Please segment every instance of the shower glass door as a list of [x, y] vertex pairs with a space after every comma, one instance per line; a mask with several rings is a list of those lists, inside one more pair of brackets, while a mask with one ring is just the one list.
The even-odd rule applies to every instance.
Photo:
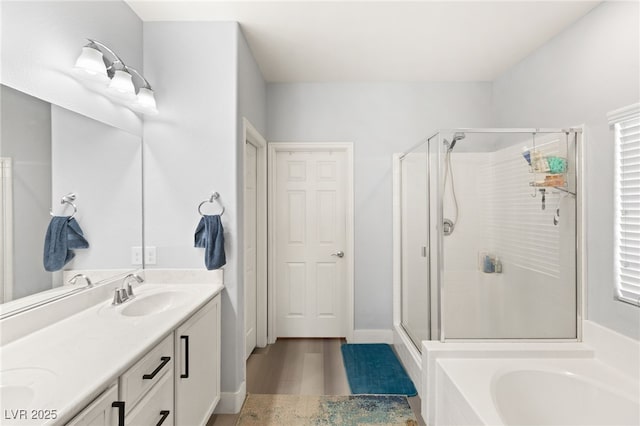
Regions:
[[429, 160], [436, 167], [430, 167], [431, 192], [438, 192], [432, 199], [428, 226], [432, 234], [432, 258], [432, 282], [438, 282], [441, 312], [440, 318], [440, 340], [460, 339], [577, 339], [577, 311], [580, 295], [577, 283], [577, 200], [576, 157], [581, 133], [574, 131], [560, 132], [523, 130], [468, 129], [459, 131], [442, 132], [429, 143]]
[[430, 321], [429, 284], [428, 215], [427, 166], [426, 143], [401, 157], [400, 164], [400, 181], [401, 261], [401, 323], [404, 329], [418, 350], [422, 347], [419, 342], [430, 339]]

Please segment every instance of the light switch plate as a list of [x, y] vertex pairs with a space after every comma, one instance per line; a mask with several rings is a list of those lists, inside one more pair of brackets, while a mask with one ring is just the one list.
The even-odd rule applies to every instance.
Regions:
[[134, 265], [142, 265], [143, 261], [142, 252], [142, 247], [131, 247], [131, 264]]
[[155, 265], [157, 261], [156, 251], [156, 247], [154, 246], [149, 246], [145, 247], [145, 265]]

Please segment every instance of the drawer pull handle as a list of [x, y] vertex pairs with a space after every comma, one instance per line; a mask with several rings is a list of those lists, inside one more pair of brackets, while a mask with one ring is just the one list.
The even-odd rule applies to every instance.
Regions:
[[161, 411], [160, 412], [161, 418], [157, 424], [156, 426], [160, 426], [164, 423], [165, 419], [169, 416], [170, 412], [169, 410], [163, 410]]
[[118, 426], [124, 426], [125, 424], [125, 402], [123, 401], [115, 401], [111, 404], [113, 408], [118, 408]]
[[179, 337], [185, 341], [185, 372], [180, 375], [181, 378], [188, 378], [189, 376], [189, 336], [185, 335]]
[[171, 358], [167, 356], [163, 356], [162, 358], [161, 356], [161, 361], [162, 361], [151, 374], [145, 374], [143, 375], [143, 379], [153, 379], [165, 365], [169, 362]]

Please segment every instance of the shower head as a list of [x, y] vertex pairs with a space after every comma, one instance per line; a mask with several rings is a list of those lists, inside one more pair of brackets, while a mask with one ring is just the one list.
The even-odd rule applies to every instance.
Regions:
[[460, 132], [456, 132], [453, 137], [452, 141], [448, 149], [448, 151], [454, 150], [453, 149], [457, 141], [465, 138], [466, 135], [464, 133]]

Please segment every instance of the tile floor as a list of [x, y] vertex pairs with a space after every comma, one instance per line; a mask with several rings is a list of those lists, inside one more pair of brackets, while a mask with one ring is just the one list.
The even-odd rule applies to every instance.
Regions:
[[[342, 359], [340, 348], [341, 344], [345, 343], [344, 339], [278, 339], [276, 343], [265, 348], [256, 348], [247, 361], [247, 392], [262, 394], [295, 394], [318, 395], [349, 395], [350, 391]], [[206, 426], [228, 426], [235, 425], [238, 415], [217, 414], [212, 416]], [[417, 418], [420, 419], [420, 400], [417, 396], [408, 399], [410, 404]], [[419, 419], [420, 425], [425, 424]]]

